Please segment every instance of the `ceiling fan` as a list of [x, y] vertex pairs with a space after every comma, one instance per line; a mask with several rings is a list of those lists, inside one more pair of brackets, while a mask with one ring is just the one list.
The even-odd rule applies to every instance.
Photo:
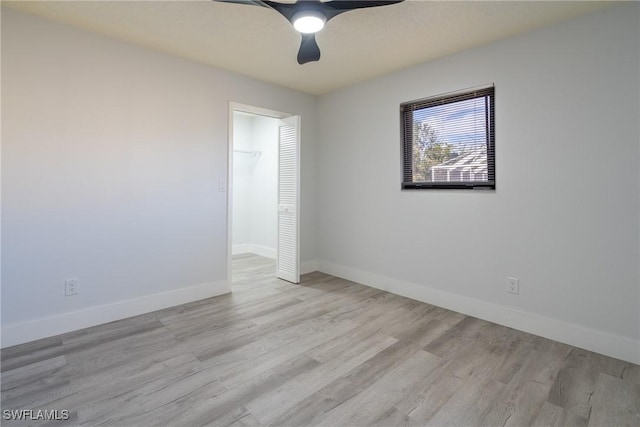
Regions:
[[331, 1], [309, 0], [298, 0], [294, 3], [283, 3], [266, 0], [213, 0], [220, 2], [259, 6], [275, 10], [285, 17], [301, 35], [301, 43], [297, 58], [298, 63], [302, 65], [308, 62], [320, 60], [320, 50], [315, 39], [315, 33], [321, 30], [326, 22], [338, 15], [357, 9], [390, 5], [401, 2], [405, 0], [373, 1], [362, 0], [348, 1], [337, 0]]

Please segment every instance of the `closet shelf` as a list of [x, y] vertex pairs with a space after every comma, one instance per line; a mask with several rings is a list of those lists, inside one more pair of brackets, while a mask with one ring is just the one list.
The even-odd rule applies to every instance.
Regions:
[[260, 151], [242, 150], [233, 149], [234, 153], [238, 153], [254, 155], [252, 156], [255, 157], [261, 156], [262, 152]]

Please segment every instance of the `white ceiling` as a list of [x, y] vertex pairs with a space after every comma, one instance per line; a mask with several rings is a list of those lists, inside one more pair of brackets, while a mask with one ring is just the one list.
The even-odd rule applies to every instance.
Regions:
[[215, 2], [208, 0], [138, 1], [30, 1], [7, 2], [3, 0], [2, 5], [41, 16], [147, 47], [177, 55], [280, 85], [313, 94], [323, 94], [380, 75], [555, 23], [608, 6], [612, 2], [576, 1], [433, 1], [411, 0], [396, 5], [352, 11], [332, 19], [316, 37], [323, 55], [320, 61], [299, 66], [296, 59], [300, 36], [285, 19], [273, 10], [259, 7]]

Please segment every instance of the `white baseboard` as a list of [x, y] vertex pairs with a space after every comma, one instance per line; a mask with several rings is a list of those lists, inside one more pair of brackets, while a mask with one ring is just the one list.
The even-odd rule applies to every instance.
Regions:
[[640, 365], [640, 342], [626, 337], [616, 335], [551, 318], [464, 296], [450, 293], [414, 283], [404, 281], [324, 261], [318, 261], [318, 271], [430, 304], [550, 339]]
[[214, 282], [201, 284], [175, 290], [163, 292], [123, 301], [101, 305], [18, 323], [2, 325], [2, 341], [0, 345], [3, 348], [72, 331], [134, 316], [158, 310], [169, 307], [220, 295], [232, 292], [226, 280]]
[[[277, 253], [275, 249], [268, 248], [263, 246], [251, 244], [238, 244], [232, 246], [232, 255], [235, 255], [249, 253], [258, 255], [273, 259], [276, 259]], [[316, 260], [312, 260], [310, 261], [302, 261], [300, 264], [300, 274], [307, 274], [313, 272], [318, 271], [318, 264]]]
[[235, 244], [233, 245], [232, 246], [232, 255], [237, 255], [247, 253], [252, 253], [251, 249], [252, 245], [250, 244]]
[[251, 253], [268, 258], [272, 259], [276, 259], [277, 254], [276, 249], [271, 248], [255, 244], [253, 244], [252, 247]]
[[318, 271], [318, 263], [315, 259], [311, 261], [305, 261], [301, 262], [300, 267], [300, 273], [301, 275], [306, 274], [313, 272]]
[[247, 243], [249, 244], [240, 244], [232, 246], [232, 255], [242, 254], [246, 253], [250, 253], [254, 254], [268, 258], [275, 259], [277, 254], [276, 249], [260, 245]]

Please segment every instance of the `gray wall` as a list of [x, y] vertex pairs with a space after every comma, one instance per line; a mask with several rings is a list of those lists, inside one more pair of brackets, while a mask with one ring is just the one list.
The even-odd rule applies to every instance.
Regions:
[[[318, 176], [318, 244], [319, 263], [321, 270], [555, 338], [640, 360], [639, 229], [639, 75], [639, 4], [615, 7], [548, 28], [398, 72], [320, 97], [319, 105]], [[496, 93], [497, 188], [495, 192], [453, 191], [400, 191], [399, 103], [494, 82]], [[507, 275], [521, 278], [521, 294], [516, 296], [505, 293]]]
[[[2, 310], [3, 345], [34, 338], [180, 302], [228, 291], [226, 272], [227, 193], [218, 191], [218, 180], [227, 178], [228, 111], [230, 101], [301, 115], [302, 126], [301, 169], [301, 260], [315, 260], [314, 152], [316, 97], [268, 84], [3, 8], [2, 19]], [[80, 296], [63, 297], [63, 280], [72, 277], [81, 278]]]

